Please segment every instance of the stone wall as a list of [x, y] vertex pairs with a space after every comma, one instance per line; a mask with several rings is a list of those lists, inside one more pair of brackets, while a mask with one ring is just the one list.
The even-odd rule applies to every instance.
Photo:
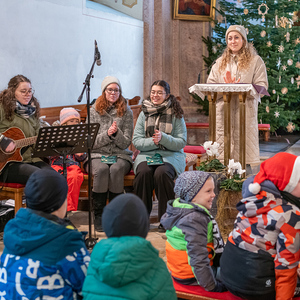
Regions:
[[[173, 0], [144, 0], [144, 97], [148, 96], [150, 87], [155, 80], [162, 79], [166, 80], [170, 85], [172, 94], [181, 97], [181, 104], [184, 110], [186, 122], [207, 122], [209, 118], [197, 112], [199, 106], [193, 102], [191, 97], [188, 92], [188, 88], [197, 82], [199, 72], [206, 68], [201, 55], [207, 55], [206, 47], [202, 40], [202, 36], [206, 36], [210, 35], [210, 26], [209, 22], [205, 22], [182, 20], [173, 20]], [[208, 130], [198, 130], [192, 129], [188, 131], [188, 144], [199, 144], [208, 139]], [[201, 72], [201, 83], [205, 82], [207, 77], [206, 70]]]

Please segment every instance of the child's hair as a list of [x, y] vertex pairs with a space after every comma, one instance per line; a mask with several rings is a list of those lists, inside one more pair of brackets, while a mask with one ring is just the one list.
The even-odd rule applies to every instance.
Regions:
[[107, 237], [135, 236], [139, 236], [143, 238], [147, 236], [149, 229], [149, 218], [148, 213], [146, 207], [142, 201], [137, 195], [129, 193], [119, 195], [111, 202], [105, 207], [102, 217], [102, 225], [105, 233]]
[[207, 180], [207, 179], [211, 177], [212, 176], [208, 173], [201, 171], [186, 171], [179, 175], [179, 176], [176, 180], [174, 190], [175, 194], [182, 200], [186, 202], [191, 202], [201, 189]]
[[60, 112], [60, 124], [62, 125], [68, 122], [69, 120], [74, 119], [78, 119], [80, 123], [80, 116], [79, 112], [75, 109], [71, 107], [67, 107], [69, 108], [63, 108]]

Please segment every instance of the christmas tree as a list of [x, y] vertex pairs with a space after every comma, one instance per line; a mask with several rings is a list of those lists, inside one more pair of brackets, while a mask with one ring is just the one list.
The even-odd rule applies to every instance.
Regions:
[[298, 16], [300, 9], [300, 1], [296, 0], [272, 0], [258, 1], [244, 0], [230, 1], [220, 0], [216, 8], [216, 20], [211, 22], [213, 33], [212, 37], [202, 37], [203, 41], [206, 45], [209, 53], [208, 57], [203, 57], [209, 72], [212, 64], [222, 53], [226, 46], [225, 38], [225, 34], [228, 27], [235, 24], [242, 25], [246, 28], [248, 35], [248, 42], [252, 42], [258, 53], [264, 61], [266, 65], [268, 75], [269, 87], [268, 91], [270, 96], [264, 96], [258, 108], [258, 123], [267, 123], [271, 125], [271, 132], [281, 127], [290, 132], [300, 129], [300, 26], [294, 25], [298, 20]]

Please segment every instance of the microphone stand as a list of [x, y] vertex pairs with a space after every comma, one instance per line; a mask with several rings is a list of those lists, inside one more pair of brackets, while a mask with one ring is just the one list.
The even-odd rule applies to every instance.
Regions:
[[94, 67], [95, 64], [97, 60], [97, 56], [95, 51], [94, 58], [94, 60], [91, 67], [90, 71], [87, 75], [85, 80], [83, 89], [77, 101], [81, 103], [83, 95], [86, 89], [87, 107], [87, 119], [88, 129], [87, 142], [88, 171], [88, 197], [89, 209], [88, 213], [89, 219], [89, 233], [88, 238], [86, 238], [85, 242], [87, 249], [93, 249], [96, 243], [97, 239], [97, 238], [92, 237], [91, 230], [92, 207], [91, 188], [91, 140], [90, 119], [90, 81], [94, 76], [92, 75]]

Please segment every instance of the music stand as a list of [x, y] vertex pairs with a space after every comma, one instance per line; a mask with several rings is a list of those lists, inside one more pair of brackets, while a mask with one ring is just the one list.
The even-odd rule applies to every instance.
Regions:
[[[88, 148], [88, 124], [78, 124], [74, 125], [58, 126], [46, 127], [40, 128], [35, 147], [32, 157], [62, 156], [63, 156], [64, 168], [64, 175], [66, 175], [65, 170], [65, 162], [66, 156], [70, 154], [81, 153], [87, 152]], [[90, 123], [91, 135], [91, 145], [93, 146], [94, 142], [100, 126], [100, 124], [96, 123]]]

